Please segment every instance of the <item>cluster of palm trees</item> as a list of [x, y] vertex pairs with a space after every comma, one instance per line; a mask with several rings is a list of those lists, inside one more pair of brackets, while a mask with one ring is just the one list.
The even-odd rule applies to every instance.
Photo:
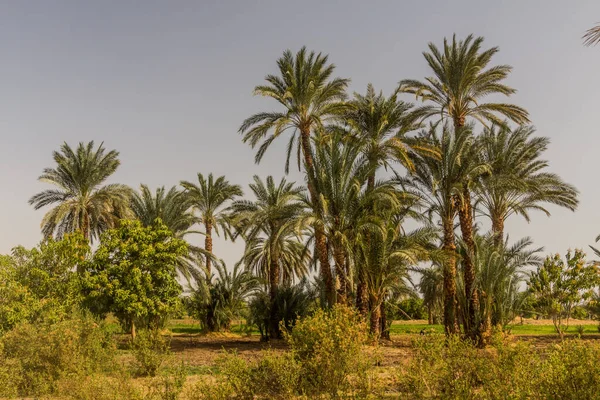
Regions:
[[[545, 205], [552, 204], [575, 210], [578, 191], [547, 170], [548, 164], [542, 157], [549, 139], [536, 136], [525, 109], [511, 104], [485, 102], [489, 95], [511, 95], [516, 91], [504, 83], [512, 67], [489, 64], [499, 48], [482, 49], [483, 38], [470, 36], [462, 40], [444, 40], [442, 49], [430, 44], [424, 55], [433, 75], [420, 80], [403, 80], [389, 97], [369, 86], [365, 94], [347, 95], [349, 80], [334, 76], [335, 68], [325, 55], [302, 48], [295, 54], [287, 50], [277, 62], [278, 73], [265, 76], [266, 83], [255, 88], [255, 94], [275, 99], [276, 109], [249, 116], [238, 129], [244, 140], [256, 149], [256, 163], [261, 161], [274, 141], [287, 135], [286, 174], [294, 152], [298, 169], [304, 174], [305, 187], [289, 181], [255, 177], [250, 189], [256, 200], [242, 200], [242, 189], [221, 177], [198, 175], [198, 183], [181, 182], [181, 188], [158, 189], [154, 195], [145, 185], [138, 194], [123, 185], [101, 185], [118, 166], [117, 153], [82, 145], [74, 152], [65, 144], [55, 156], [58, 168], [45, 170], [41, 178], [60, 187], [34, 196], [30, 202], [37, 208], [58, 203], [43, 219], [42, 232], [48, 236], [79, 229], [91, 240], [121, 218], [135, 217], [147, 224], [159, 217], [181, 238], [199, 224], [205, 237], [204, 248], [191, 247], [179, 270], [196, 279], [199, 265], [206, 281], [211, 279], [213, 231], [233, 239], [242, 237], [247, 245], [240, 264], [263, 279], [273, 303], [279, 291], [315, 269], [319, 273], [315, 278], [323, 288], [322, 305], [353, 304], [370, 322], [372, 333], [377, 336], [386, 331], [385, 301], [407, 292], [412, 270], [423, 274], [419, 285], [432, 319], [440, 309], [447, 334], [462, 334], [481, 343], [493, 324], [500, 322], [516, 299], [518, 273], [522, 267], [539, 262], [527, 239], [508, 246], [503, 223], [515, 213], [529, 220], [531, 210], [548, 212]], [[480, 217], [491, 220], [491, 233], [480, 233]], [[278, 322], [274, 314], [268, 331], [277, 336]], [[414, 94], [416, 105], [399, 98]]]

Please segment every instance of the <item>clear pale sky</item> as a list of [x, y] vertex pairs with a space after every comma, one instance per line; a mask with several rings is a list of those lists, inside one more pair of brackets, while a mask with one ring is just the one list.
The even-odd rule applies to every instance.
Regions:
[[[253, 164], [254, 151], [241, 142], [237, 130], [244, 118], [255, 112], [272, 109], [276, 104], [252, 96], [252, 87], [263, 82], [264, 75], [275, 71], [275, 61], [287, 47], [295, 51], [303, 45], [329, 54], [339, 76], [352, 78], [351, 91], [364, 91], [368, 82], [389, 93], [402, 78], [422, 78], [429, 73], [421, 54], [430, 40], [440, 45], [444, 36], [473, 34], [485, 36], [485, 47], [500, 46], [500, 52], [493, 62], [512, 65], [515, 69], [507, 83], [519, 90], [509, 101], [528, 109], [539, 134], [552, 138], [547, 156], [554, 171], [579, 188], [581, 204], [576, 214], [552, 207], [552, 217], [536, 214], [531, 225], [514, 216], [506, 226], [512, 239], [530, 236], [548, 252], [561, 252], [574, 247], [587, 247], [600, 232], [600, 167], [597, 159], [600, 146], [600, 46], [589, 48], [582, 46], [581, 34], [600, 19], [600, 1], [580, 1], [350, 1], [45, 1], [3, 2], [0, 17], [0, 131], [2, 136], [0, 186], [3, 190], [0, 212], [0, 252], [5, 253], [16, 245], [34, 246], [41, 238], [39, 224], [45, 211], [34, 211], [26, 200], [48, 186], [36, 180], [44, 167], [54, 166], [50, 154], [64, 141], [74, 146], [80, 141], [94, 140], [120, 152], [122, 165], [111, 180], [137, 187], [141, 183], [172, 186], [183, 179], [194, 180], [197, 172], [220, 174], [246, 187], [253, 174], [283, 176], [284, 142], [272, 148], [260, 166]], [[243, 245], [216, 242], [215, 254], [233, 264]]]

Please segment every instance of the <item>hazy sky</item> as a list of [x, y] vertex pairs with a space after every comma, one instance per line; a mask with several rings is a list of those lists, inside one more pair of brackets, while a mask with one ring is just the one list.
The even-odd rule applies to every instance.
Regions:
[[[600, 1], [358, 1], [40, 1], [2, 1], [0, 11], [0, 130], [2, 137], [0, 187], [4, 188], [0, 210], [0, 252], [8, 252], [14, 245], [34, 246], [41, 238], [39, 225], [44, 212], [30, 208], [27, 199], [48, 186], [36, 180], [44, 167], [53, 166], [51, 154], [64, 140], [73, 146], [80, 141], [104, 141], [106, 148], [120, 150], [122, 165], [111, 180], [136, 187], [141, 183], [170, 186], [184, 179], [194, 181], [197, 171], [227, 176], [230, 181], [246, 186], [253, 174], [282, 176], [285, 142], [273, 147], [259, 167], [253, 164], [254, 151], [241, 142], [237, 129], [244, 118], [255, 112], [274, 108], [274, 103], [251, 96], [253, 87], [275, 68], [275, 61], [287, 47], [296, 51], [301, 45], [330, 54], [339, 76], [352, 78], [351, 90], [363, 92], [369, 82], [389, 93], [402, 78], [421, 78], [429, 74], [421, 54], [430, 40], [440, 44], [444, 36], [473, 34], [485, 36], [485, 47], [500, 46], [500, 53], [493, 61], [515, 67], [508, 83], [519, 91], [509, 100], [528, 109], [539, 134], [553, 139], [547, 155], [552, 169], [581, 190], [581, 205], [576, 213], [553, 208], [551, 218], [536, 214], [531, 225], [513, 216], [506, 228], [513, 239], [529, 235], [549, 252], [563, 252], [570, 247], [587, 247], [600, 232], [600, 168], [597, 160], [600, 147], [600, 46], [589, 48], [582, 46], [581, 34], [600, 19]], [[242, 246], [216, 242], [215, 254], [234, 263]]]

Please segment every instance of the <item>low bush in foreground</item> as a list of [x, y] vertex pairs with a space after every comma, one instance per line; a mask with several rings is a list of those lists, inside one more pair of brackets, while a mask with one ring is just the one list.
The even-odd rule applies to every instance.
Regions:
[[18, 325], [0, 338], [0, 395], [9, 396], [41, 395], [56, 392], [58, 381], [68, 377], [89, 375], [107, 369], [112, 360], [114, 346], [109, 334], [91, 318], [82, 317], [66, 320], [50, 325], [25, 323]]
[[312, 316], [300, 319], [291, 333], [284, 335], [291, 350], [283, 354], [265, 352], [259, 361], [249, 362], [230, 354], [221, 359], [220, 369], [222, 374], [216, 383], [200, 383], [190, 395], [190, 399], [227, 399], [231, 398], [250, 399], [286, 399], [302, 396], [313, 398], [320, 396], [335, 398], [342, 396], [367, 397], [370, 390], [370, 380], [366, 378], [372, 365], [371, 358], [363, 349], [368, 339], [366, 325], [354, 311], [344, 307], [336, 307], [330, 312], [319, 310]]
[[445, 339], [441, 334], [417, 339], [413, 344], [415, 354], [407, 367], [400, 370], [398, 382], [398, 390], [402, 397], [420, 399], [594, 399], [600, 398], [600, 345], [592, 342], [586, 342], [578, 339], [568, 340], [542, 351], [525, 342], [509, 343], [499, 341], [491, 348], [480, 350], [469, 344], [453, 338]]

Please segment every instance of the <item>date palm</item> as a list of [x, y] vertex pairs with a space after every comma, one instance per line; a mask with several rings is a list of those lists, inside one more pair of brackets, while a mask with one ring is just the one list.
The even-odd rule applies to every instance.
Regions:
[[456, 279], [457, 267], [455, 227], [455, 219], [459, 210], [465, 176], [472, 171], [463, 164], [463, 160], [473, 143], [473, 138], [467, 131], [461, 130], [456, 134], [445, 124], [440, 134], [438, 130], [439, 123], [430, 125], [429, 129], [421, 133], [421, 137], [430, 141], [433, 146], [439, 148], [441, 158], [421, 157], [415, 161], [415, 169], [409, 178], [399, 177], [399, 181], [406, 187], [411, 189], [421, 196], [426, 205], [428, 214], [439, 218], [442, 226], [442, 248], [448, 256], [443, 264], [444, 286], [444, 318], [445, 330], [447, 334], [458, 334], [456, 292]]
[[478, 210], [492, 221], [492, 230], [496, 237], [496, 244], [504, 243], [504, 224], [508, 217], [515, 214], [524, 217], [529, 223], [531, 210], [543, 211], [548, 217], [550, 213], [545, 204], [553, 204], [574, 211], [578, 204], [578, 192], [576, 188], [565, 182], [557, 175], [546, 171], [549, 163], [541, 158], [549, 143], [549, 139], [545, 137], [534, 137], [535, 129], [530, 126], [523, 126], [513, 129], [502, 126], [493, 126], [485, 130], [480, 137], [482, 160], [491, 166], [491, 173], [483, 177], [478, 195]]
[[597, 24], [597, 25], [587, 30], [582, 39], [584, 40], [584, 45], [589, 46], [595, 45], [599, 43], [600, 43], [600, 24]]
[[[398, 100], [396, 91], [389, 97], [385, 97], [381, 92], [377, 94], [371, 84], [369, 84], [365, 95], [355, 93], [353, 100], [349, 102], [349, 109], [344, 118], [344, 123], [348, 126], [353, 143], [359, 150], [366, 163], [367, 173], [367, 192], [374, 190], [377, 171], [382, 168], [386, 169], [393, 168], [393, 163], [398, 163], [408, 170], [414, 169], [413, 159], [415, 154], [438, 156], [437, 151], [426, 143], [407, 135], [416, 128], [410, 111], [412, 104]], [[358, 282], [356, 300], [358, 309], [366, 316], [368, 303], [365, 272], [358, 266]]]
[[409, 278], [408, 274], [409, 268], [421, 262], [431, 259], [432, 251], [434, 250], [433, 241], [437, 236], [437, 232], [430, 227], [420, 228], [409, 232], [405, 232], [402, 225], [403, 219], [403, 213], [388, 213], [387, 217], [383, 218], [383, 229], [379, 230], [380, 234], [373, 234], [368, 241], [363, 241], [359, 251], [358, 261], [364, 265], [367, 275], [369, 299], [371, 308], [370, 323], [371, 333], [377, 337], [382, 329], [382, 305], [387, 295], [395, 288], [402, 284]]
[[[342, 115], [347, 107], [343, 102], [349, 79], [331, 78], [336, 67], [328, 62], [328, 56], [320, 53], [308, 52], [304, 46], [295, 55], [287, 49], [277, 63], [279, 75], [266, 75], [267, 84], [257, 86], [254, 91], [256, 95], [272, 98], [279, 103], [280, 110], [255, 114], [246, 119], [238, 130], [243, 136], [243, 141], [248, 143], [253, 147], [259, 146], [256, 156], [256, 163], [260, 161], [271, 144], [281, 135], [288, 132], [290, 137], [287, 148], [286, 173], [289, 169], [289, 160], [292, 152], [297, 145], [298, 167], [304, 167], [308, 189], [315, 212], [319, 212], [318, 207], [318, 193], [315, 187], [315, 175], [313, 154], [314, 150], [312, 140], [323, 128], [326, 124]], [[318, 227], [314, 227], [316, 250], [321, 268], [321, 275], [326, 284], [330, 302], [333, 295], [333, 278], [329, 263], [327, 241], [323, 231]]]
[[93, 140], [86, 144], [80, 142], [74, 151], [66, 142], [61, 146], [60, 151], [53, 152], [53, 157], [57, 167], [45, 169], [38, 180], [54, 185], [57, 189], [48, 189], [33, 196], [28, 202], [37, 210], [50, 205], [56, 205], [46, 213], [41, 223], [42, 233], [46, 238], [51, 237], [62, 238], [64, 234], [76, 231], [81, 232], [86, 239], [92, 241], [100, 235], [104, 230], [114, 227], [119, 218], [130, 216], [129, 206], [131, 193], [130, 187], [119, 184], [104, 184], [107, 179], [116, 171], [120, 164], [118, 157], [119, 153], [114, 150], [107, 152], [102, 143], [95, 149]]
[[417, 128], [410, 112], [412, 105], [397, 99], [397, 92], [386, 98], [382, 93], [376, 94], [373, 86], [369, 84], [365, 95], [355, 93], [353, 100], [349, 102], [349, 110], [344, 117], [344, 121], [348, 126], [353, 140], [358, 147], [366, 160], [369, 169], [368, 184], [368, 191], [374, 187], [376, 171], [382, 167], [386, 169], [391, 168], [395, 161], [410, 171], [414, 169], [413, 159], [415, 154], [438, 156], [437, 151], [425, 142], [407, 135]]
[[196, 223], [196, 219], [190, 209], [190, 199], [182, 192], [178, 190], [175, 186], [166, 191], [165, 186], [157, 188], [154, 195], [147, 185], [141, 184], [139, 193], [134, 193], [131, 200], [131, 209], [135, 217], [141, 221], [144, 226], [152, 225], [158, 217], [176, 237], [181, 238], [187, 234], [192, 226]]
[[243, 195], [242, 188], [238, 185], [230, 184], [223, 175], [214, 180], [212, 173], [206, 177], [201, 173], [197, 174], [198, 184], [184, 180], [180, 184], [185, 189], [185, 193], [191, 206], [194, 211], [198, 212], [200, 222], [204, 227], [206, 260], [205, 265], [207, 278], [211, 276], [211, 267], [214, 256], [212, 252], [213, 246], [212, 238], [213, 230], [219, 236], [219, 229], [227, 230], [227, 216], [225, 210], [229, 205], [229, 203], [237, 197]]
[[484, 102], [484, 98], [490, 95], [499, 94], [509, 96], [517, 91], [503, 83], [513, 68], [507, 65], [489, 66], [492, 57], [499, 51], [498, 47], [482, 50], [483, 37], [468, 36], [463, 40], [457, 41], [455, 34], [450, 42], [444, 37], [443, 49], [439, 49], [435, 44], [429, 42], [429, 52], [422, 53], [434, 75], [423, 80], [404, 80], [400, 82], [400, 91], [417, 95], [417, 99], [430, 103], [415, 109], [415, 115], [424, 118], [436, 117], [449, 118], [457, 128], [465, 125], [468, 117], [473, 118], [485, 125], [489, 122], [500, 123], [504, 117], [520, 124], [529, 122], [527, 110], [512, 104]]
[[256, 175], [250, 188], [256, 197], [256, 201], [242, 200], [234, 202], [231, 207], [233, 225], [239, 230], [246, 241], [246, 247], [242, 260], [248, 269], [254, 269], [259, 276], [265, 277], [268, 283], [272, 314], [269, 322], [269, 337], [280, 338], [279, 322], [276, 313], [277, 308], [274, 303], [277, 297], [280, 285], [285, 283], [289, 285], [295, 276], [302, 277], [308, 273], [308, 267], [310, 260], [310, 253], [302, 241], [297, 229], [297, 222], [304, 209], [299, 197], [303, 189], [283, 179], [276, 185], [272, 176], [268, 176], [265, 183]]

